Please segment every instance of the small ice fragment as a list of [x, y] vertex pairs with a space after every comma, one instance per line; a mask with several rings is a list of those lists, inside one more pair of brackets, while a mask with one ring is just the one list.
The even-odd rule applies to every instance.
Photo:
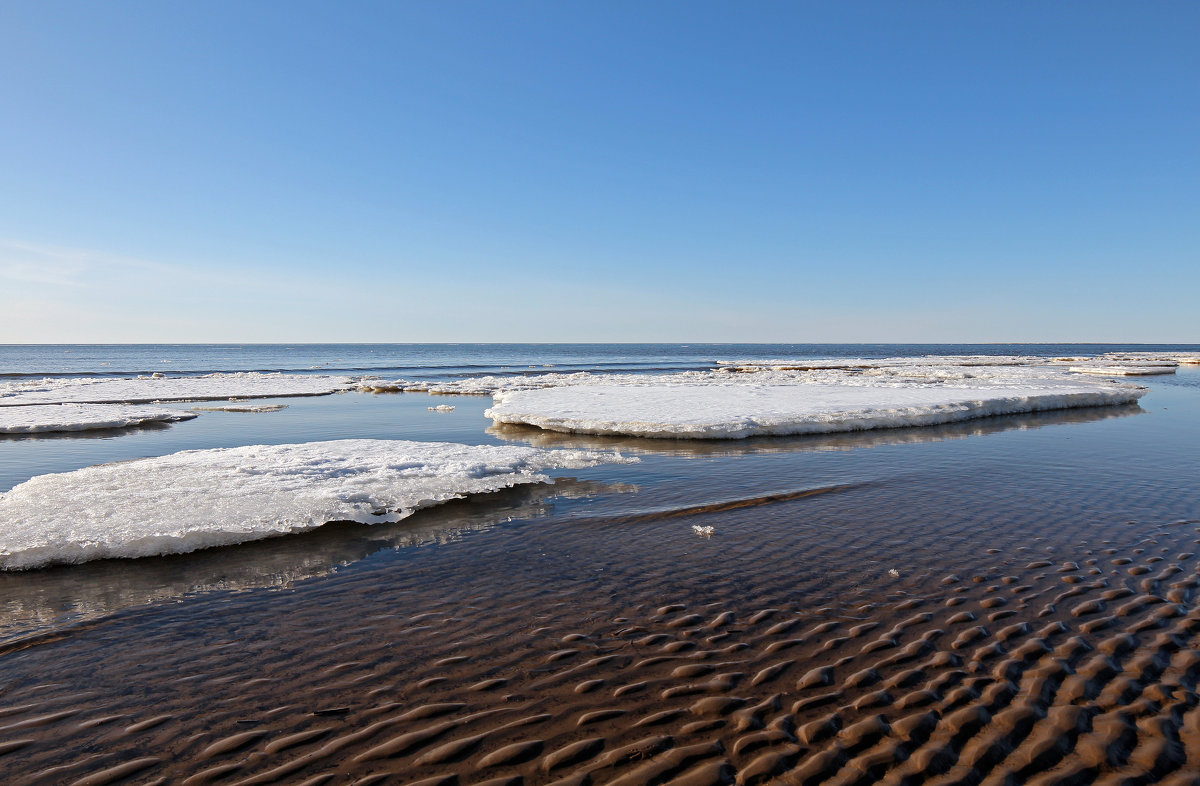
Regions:
[[446, 413], [444, 412], [450, 412], [455, 410], [455, 406], [451, 405], [440, 405], [436, 406], [431, 406], [427, 408], [429, 411]]
[[697, 535], [707, 538], [711, 538], [714, 533], [715, 535], [715, 529], [713, 526], [693, 525], [692, 528]]
[[898, 578], [900, 577], [900, 574], [898, 570], [894, 568], [893, 568], [888, 571], [888, 573], [892, 576]]

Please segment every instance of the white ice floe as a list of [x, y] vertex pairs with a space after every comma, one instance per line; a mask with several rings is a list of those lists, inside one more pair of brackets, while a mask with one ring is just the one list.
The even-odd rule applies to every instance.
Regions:
[[1119, 365], [1087, 365], [1071, 366], [1068, 370], [1078, 373], [1107, 376], [1146, 376], [1175, 374], [1178, 366], [1174, 364], [1159, 364]]
[[0, 569], [9, 570], [114, 557], [136, 557], [185, 552], [312, 529], [330, 521], [395, 522], [419, 509], [471, 494], [490, 492], [525, 483], [549, 482], [544, 470], [590, 467], [605, 462], [632, 462], [616, 454], [587, 451], [553, 451], [520, 446], [486, 446], [382, 440], [342, 440], [323, 442], [192, 451], [36, 477], [0, 495]]
[[930, 356], [895, 358], [849, 358], [806, 360], [785, 359], [740, 361], [717, 361], [712, 369], [653, 374], [583, 372], [565, 373], [552, 372], [526, 375], [491, 375], [439, 381], [361, 379], [354, 386], [360, 391], [378, 393], [422, 392], [434, 394], [483, 395], [561, 387], [669, 384], [713, 385], [822, 383], [873, 386], [887, 385], [902, 386], [963, 382], [973, 386], [982, 382], [1021, 383], [1030, 379], [1065, 374], [1065, 364], [1139, 368], [1183, 362], [1181, 356], [1170, 358], [1150, 353], [1139, 355], [1127, 354], [1092, 357], [1049, 358], [1030, 356]]
[[212, 374], [194, 377], [170, 377], [159, 374], [129, 378], [50, 378], [33, 381], [0, 383], [0, 406], [69, 403], [137, 403], [306, 396], [323, 395], [350, 388], [354, 381], [346, 377], [248, 372]]
[[1017, 355], [1013, 356], [995, 355], [928, 355], [924, 356], [876, 358], [832, 358], [808, 360], [788, 359], [765, 359], [745, 361], [716, 361], [717, 367], [727, 371], [740, 372], [766, 370], [857, 370], [904, 367], [914, 368], [929, 367], [1027, 366], [1043, 365], [1048, 361], [1042, 357]]
[[355, 390], [372, 393], [418, 393], [468, 395], [490, 395], [499, 390], [534, 389], [617, 380], [634, 375], [609, 374], [586, 372], [562, 373], [550, 372], [531, 375], [488, 375], [441, 381], [429, 381], [400, 379], [388, 381], [372, 378], [362, 378], [355, 383]]
[[1111, 352], [1089, 358], [1076, 358], [1075, 360], [1103, 363], [1130, 364], [1136, 365], [1143, 364], [1200, 364], [1200, 352], [1167, 352], [1144, 351], [1140, 352]]
[[154, 422], [168, 423], [196, 418], [194, 413], [133, 405], [83, 404], [62, 404], [58, 405], [36, 405], [0, 407], [0, 434], [20, 434], [66, 432], [105, 429], [116, 429]]
[[455, 406], [451, 405], [442, 405], [426, 407], [430, 411], [444, 413], [451, 412], [455, 410]]
[[1145, 388], [1073, 378], [1061, 372], [1053, 376], [994, 378], [980, 384], [912, 383], [905, 385], [889, 380], [775, 384], [746, 383], [718, 385], [675, 384], [593, 385], [495, 393], [494, 405], [485, 414], [497, 423], [526, 424], [553, 431], [669, 438], [734, 439], [760, 435], [792, 435], [940, 424], [988, 416], [1131, 403], [1144, 394]]
[[287, 404], [229, 404], [231, 405], [211, 406], [202, 406], [190, 407], [191, 411], [198, 412], [219, 412], [242, 413], [263, 413], [280, 411], [289, 407]]

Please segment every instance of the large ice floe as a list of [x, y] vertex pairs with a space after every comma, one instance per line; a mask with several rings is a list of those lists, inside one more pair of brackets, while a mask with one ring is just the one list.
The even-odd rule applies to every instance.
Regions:
[[554, 431], [604, 435], [626, 435], [661, 438], [733, 439], [764, 435], [793, 435], [941, 424], [989, 416], [1071, 408], [1131, 404], [1146, 392], [1143, 387], [1084, 379], [1059, 371], [1011, 373], [1003, 367], [992, 367], [996, 373], [966, 373], [961, 369], [923, 369], [883, 375], [823, 371], [782, 379], [780, 370], [746, 374], [735, 381], [702, 384], [665, 378], [634, 384], [597, 384], [496, 392], [493, 405], [485, 414], [499, 424], [526, 424]]
[[324, 442], [187, 451], [160, 457], [97, 466], [66, 473], [37, 476], [0, 495], [0, 569], [12, 570], [114, 557], [137, 557], [186, 552], [308, 530], [331, 521], [396, 522], [423, 508], [472, 494], [491, 492], [520, 484], [550, 482], [545, 470], [589, 467], [605, 462], [633, 462], [614, 453], [545, 450], [521, 446], [488, 446], [385, 440], [341, 440]]
[[249, 372], [212, 374], [192, 377], [170, 377], [159, 374], [126, 378], [49, 378], [40, 380], [0, 383], [0, 406], [67, 403], [150, 403], [155, 402], [287, 397], [324, 395], [349, 388], [354, 381], [346, 377]]
[[197, 417], [195, 413], [145, 406], [98, 404], [0, 406], [0, 434], [22, 434], [64, 432], [105, 429], [116, 429], [151, 423], [166, 423], [191, 419]]
[[376, 393], [420, 393], [458, 395], [486, 395], [563, 387], [666, 384], [725, 385], [736, 382], [767, 384], [825, 383], [863, 385], [897, 385], [999, 382], [1023, 382], [1035, 377], [1059, 378], [1070, 372], [1116, 376], [1139, 376], [1172, 372], [1179, 363], [1200, 362], [1200, 354], [1145, 353], [1109, 353], [1095, 356], [1055, 358], [1027, 355], [978, 355], [871, 358], [779, 359], [716, 361], [711, 369], [652, 374], [608, 373], [594, 371], [530, 373], [472, 376], [440, 380], [360, 378], [353, 386], [358, 391]]

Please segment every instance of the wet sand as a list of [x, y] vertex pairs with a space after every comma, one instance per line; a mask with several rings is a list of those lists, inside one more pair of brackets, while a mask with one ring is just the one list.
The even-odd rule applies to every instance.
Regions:
[[[18, 784], [184, 783], [676, 784], [1063, 783], [1195, 782], [1200, 768], [1200, 561], [1200, 521], [1154, 513], [1197, 510], [1192, 487], [1072, 475], [1071, 467], [997, 467], [990, 474], [972, 470], [812, 489], [796, 478], [792, 491], [644, 515], [522, 521], [464, 534], [455, 544], [415, 549], [277, 592], [232, 592], [127, 610], [8, 647], [0, 659], [0, 781]], [[713, 537], [698, 537], [691, 526], [713, 526]]]

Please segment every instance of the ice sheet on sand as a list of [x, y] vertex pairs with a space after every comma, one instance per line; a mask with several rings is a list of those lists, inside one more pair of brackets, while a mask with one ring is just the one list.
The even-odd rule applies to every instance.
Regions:
[[0, 384], [0, 406], [64, 403], [147, 403], [163, 401], [183, 401], [306, 396], [323, 395], [349, 388], [353, 381], [347, 377], [292, 375], [273, 373], [242, 372], [214, 374], [195, 377], [171, 377], [160, 375], [113, 379], [77, 378], [58, 378]]
[[419, 509], [471, 494], [494, 491], [524, 483], [548, 482], [543, 470], [587, 467], [606, 462], [630, 462], [616, 454], [585, 451], [551, 451], [521, 446], [487, 446], [383, 440], [343, 440], [193, 451], [36, 477], [0, 495], [0, 570], [22, 569], [112, 557], [136, 557], [185, 552], [307, 530], [338, 519], [369, 523], [399, 521]]
[[194, 413], [132, 405], [84, 404], [62, 404], [58, 405], [36, 405], [0, 407], [0, 434], [17, 434], [44, 433], [123, 428], [153, 422], [174, 422], [196, 418]]
[[1026, 380], [1024, 384], [958, 385], [861, 385], [820, 383], [780, 385], [747, 384], [705, 385], [580, 386], [497, 393], [494, 406], [484, 413], [498, 423], [527, 424], [554, 431], [668, 438], [733, 439], [759, 435], [791, 435], [939, 424], [995, 415], [1132, 403], [1146, 391], [1138, 386], [1084, 381], [1061, 376]]

